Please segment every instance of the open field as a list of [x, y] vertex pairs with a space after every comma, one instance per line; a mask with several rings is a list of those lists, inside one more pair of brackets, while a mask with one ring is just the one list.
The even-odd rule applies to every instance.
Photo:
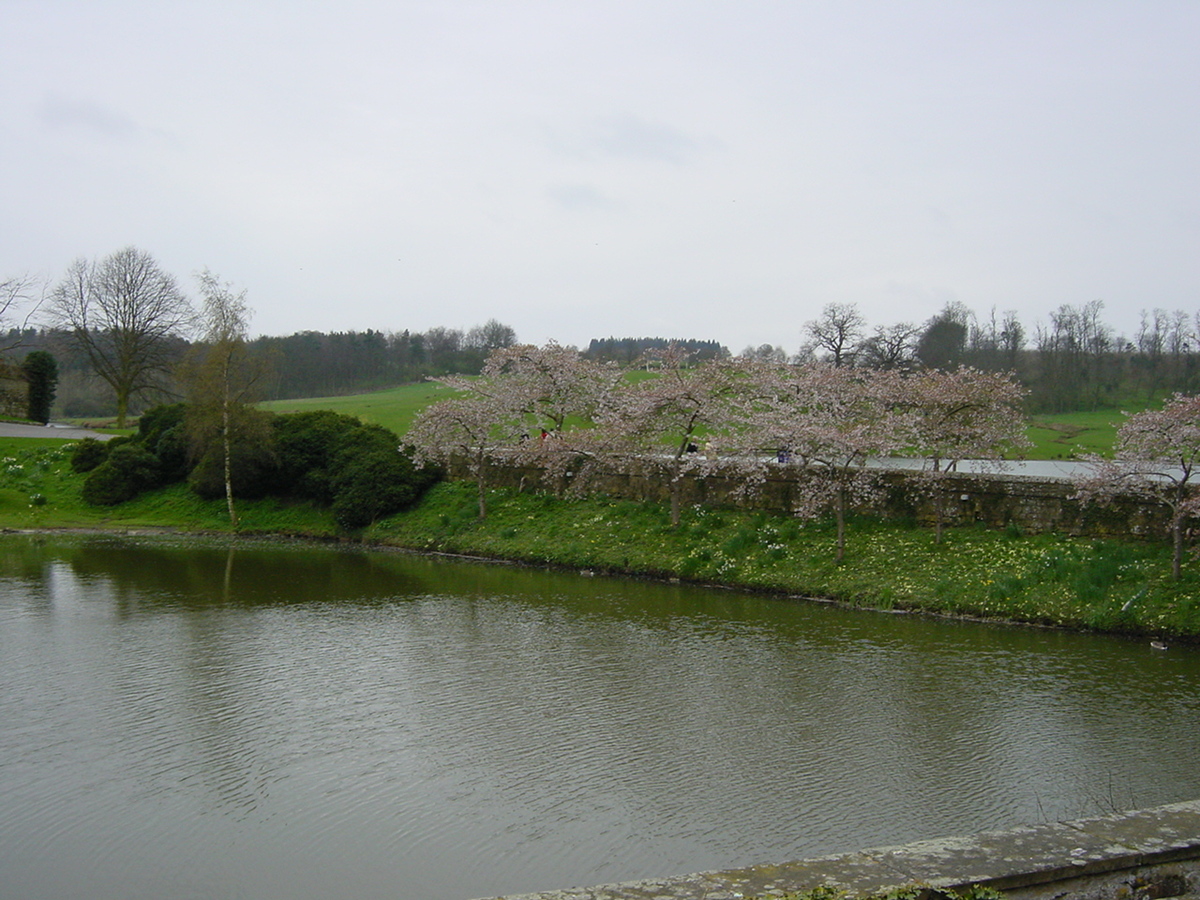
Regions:
[[436, 382], [421, 382], [375, 392], [348, 396], [271, 401], [260, 403], [260, 407], [277, 413], [328, 410], [357, 417], [366, 422], [382, 425], [401, 435], [407, 431], [417, 413], [433, 402], [454, 395], [450, 389]]
[[[427, 405], [452, 393], [438, 383], [426, 382], [402, 386], [378, 392], [337, 397], [274, 401], [261, 404], [262, 408], [278, 412], [317, 410], [332, 410], [385, 426], [402, 435], [406, 431], [417, 413]], [[1028, 434], [1034, 446], [1023, 454], [1028, 459], [1042, 460], [1069, 459], [1089, 453], [1106, 454], [1110, 452], [1119, 425], [1124, 417], [1118, 410], [1034, 416]]]
[[1125, 418], [1122, 412], [1115, 410], [1104, 411], [1041, 415], [1032, 417], [1028, 435], [1034, 446], [1024, 454], [1030, 459], [1070, 459], [1090, 453], [1110, 455], [1118, 428]]

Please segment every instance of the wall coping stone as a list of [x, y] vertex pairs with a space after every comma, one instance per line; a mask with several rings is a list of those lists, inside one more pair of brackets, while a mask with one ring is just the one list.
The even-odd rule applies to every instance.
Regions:
[[879, 893], [899, 886], [920, 885], [947, 891], [982, 884], [1018, 898], [1158, 898], [1183, 895], [1200, 890], [1200, 800], [1073, 821], [1035, 825], [965, 837], [930, 840], [797, 861], [657, 879], [492, 898], [498, 900], [740, 900], [807, 891], [819, 886], [834, 886], [855, 894]]

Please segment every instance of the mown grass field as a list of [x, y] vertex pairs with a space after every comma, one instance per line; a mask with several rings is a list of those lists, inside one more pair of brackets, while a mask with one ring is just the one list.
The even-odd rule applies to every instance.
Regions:
[[[365, 421], [383, 425], [402, 435], [407, 430], [416, 414], [428, 404], [452, 395], [448, 389], [434, 381], [402, 386], [378, 392], [338, 397], [275, 401], [260, 404], [263, 408], [278, 412], [317, 410], [330, 410], [358, 417]], [[1124, 417], [1119, 411], [1110, 410], [1099, 412], [1077, 413], [1036, 416], [1032, 418], [1028, 435], [1034, 446], [1022, 454], [1025, 458], [1050, 460], [1075, 458], [1088, 453], [1109, 454], [1118, 428]]]
[[382, 425], [401, 435], [407, 431], [417, 413], [433, 402], [454, 395], [450, 389], [436, 382], [422, 382], [370, 393], [338, 397], [272, 401], [261, 403], [260, 407], [277, 413], [328, 410], [357, 417], [366, 422]]
[[1120, 411], [1108, 410], [1095, 412], [1070, 413], [1033, 416], [1027, 433], [1034, 446], [1024, 454], [1030, 459], [1072, 459], [1091, 453], [1110, 456], [1118, 429], [1126, 417]]

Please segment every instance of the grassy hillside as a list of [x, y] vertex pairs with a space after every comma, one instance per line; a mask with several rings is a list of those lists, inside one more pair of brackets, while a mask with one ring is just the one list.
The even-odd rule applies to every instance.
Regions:
[[421, 382], [370, 393], [348, 396], [272, 401], [261, 403], [261, 408], [280, 413], [319, 410], [329, 410], [357, 417], [366, 422], [382, 425], [400, 434], [405, 433], [418, 412], [436, 400], [452, 396], [453, 392], [444, 386], [435, 382]]
[[[367, 422], [381, 424], [401, 435], [406, 431], [417, 413], [430, 403], [451, 395], [448, 389], [438, 383], [424, 382], [361, 395], [267, 402], [260, 406], [276, 412], [330, 410], [358, 417]], [[1098, 412], [1034, 416], [1028, 435], [1035, 445], [1025, 454], [1028, 459], [1067, 459], [1089, 453], [1110, 453], [1117, 429], [1124, 417], [1119, 411], [1110, 410]]]

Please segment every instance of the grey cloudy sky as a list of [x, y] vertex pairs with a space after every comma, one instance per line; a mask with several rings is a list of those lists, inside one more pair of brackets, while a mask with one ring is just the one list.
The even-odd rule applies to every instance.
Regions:
[[717, 0], [610, 2], [205, 0], [0, 0], [0, 277], [29, 273], [56, 280], [71, 261], [137, 245], [194, 290], [191, 274], [205, 266], [248, 291], [257, 334], [305, 330], [468, 328], [495, 316], [526, 341], [584, 344], [592, 337], [657, 335], [798, 348], [803, 324], [829, 302], [857, 303], [872, 324], [925, 320], [954, 299], [982, 314], [1016, 308], [1029, 328], [1059, 304], [1104, 300], [1108, 322], [1131, 333], [1143, 308], [1200, 310], [1200, 1], [904, 2]]

